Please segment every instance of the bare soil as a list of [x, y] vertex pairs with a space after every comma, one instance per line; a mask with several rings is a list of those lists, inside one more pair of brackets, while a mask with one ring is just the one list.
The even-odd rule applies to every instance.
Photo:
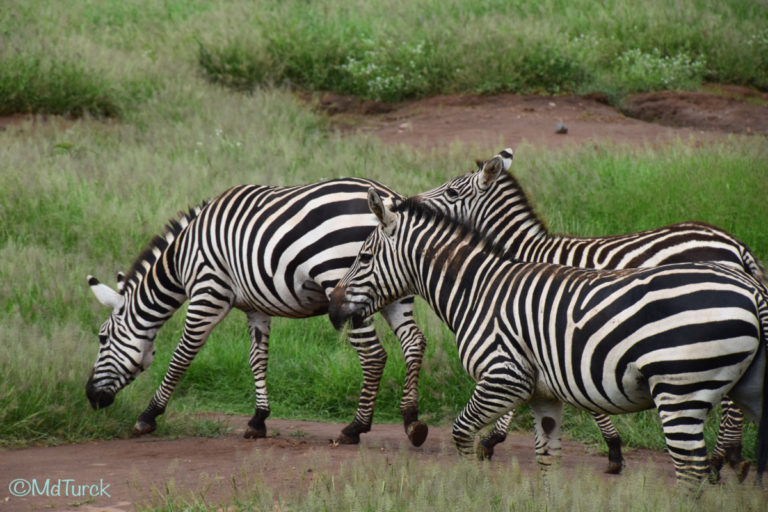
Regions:
[[[337, 437], [343, 425], [283, 420], [268, 420], [271, 437], [258, 440], [242, 439], [247, 417], [223, 417], [233, 428], [222, 438], [162, 439], [153, 435], [142, 438], [0, 451], [0, 512], [39, 509], [94, 511], [120, 511], [133, 509], [135, 504], [155, 503], [169, 487], [178, 495], [192, 494], [213, 503], [230, 496], [234, 482], [241, 486], [259, 482], [278, 495], [306, 488], [319, 472], [337, 472], [341, 464], [359, 457], [362, 451], [387, 457], [404, 450], [415, 456], [450, 462], [457, 457], [451, 445], [449, 428], [432, 428], [425, 444], [417, 449], [409, 446], [401, 425], [376, 424], [359, 446], [335, 446], [330, 442]], [[332, 127], [343, 134], [357, 132], [372, 134], [391, 144], [407, 144], [426, 151], [454, 143], [483, 148], [487, 155], [524, 141], [546, 147], [600, 143], [654, 145], [675, 139], [694, 139], [700, 141], [736, 134], [768, 134], [768, 94], [738, 87], [712, 86], [702, 92], [678, 93], [665, 92], [642, 94], [627, 98], [623, 112], [611, 107], [603, 97], [493, 95], [489, 96], [444, 96], [396, 104], [363, 101], [331, 94], [322, 94], [303, 98], [329, 115]], [[536, 474], [532, 435], [512, 435], [498, 448], [491, 465], [505, 465], [515, 458], [523, 470]], [[601, 474], [607, 464], [606, 457], [581, 444], [567, 441], [564, 446], [564, 466], [568, 472], [581, 469]], [[671, 462], [664, 453], [639, 450], [626, 452], [628, 473], [648, 463], [672, 483], [674, 476]], [[11, 496], [11, 491], [23, 492], [24, 482], [13, 483], [16, 479], [36, 480], [39, 488], [60, 483], [59, 496]], [[27, 116], [0, 117], [0, 130], [30, 120]], [[33, 123], [46, 123], [46, 117], [35, 117]]]
[[[269, 489], [275, 497], [307, 489], [317, 474], [338, 472], [342, 463], [358, 458], [363, 451], [370, 457], [387, 457], [390, 461], [404, 452], [421, 459], [453, 463], [458, 457], [451, 444], [450, 427], [431, 427], [426, 443], [417, 448], [410, 446], [401, 425], [377, 423], [370, 433], [363, 435], [361, 445], [338, 445], [333, 442], [344, 425], [306, 421], [268, 420], [269, 438], [251, 440], [242, 438], [249, 416], [217, 416], [233, 427], [225, 436], [217, 438], [188, 438], [169, 440], [152, 435], [131, 439], [93, 442], [53, 447], [37, 447], [0, 452], [0, 510], [7, 511], [44, 509], [90, 511], [129, 511], [137, 505], [159, 504], [169, 488], [173, 496], [217, 503], [233, 494], [233, 481], [241, 489], [257, 484]], [[533, 435], [512, 435], [497, 448], [491, 464], [503, 467], [516, 460], [522, 470], [536, 476]], [[566, 471], [586, 471], [601, 475], [607, 464], [607, 458], [581, 443], [565, 441], [563, 465]], [[675, 480], [672, 465], [666, 454], [647, 450], [633, 450], [626, 453], [627, 465], [625, 474], [651, 465], [672, 484]], [[56, 482], [62, 482], [59, 496], [11, 496], [9, 486], [15, 479], [36, 480], [40, 490], [50, 478], [49, 491]], [[65, 495], [69, 478], [69, 490], [84, 485], [96, 485], [82, 496]], [[17, 491], [30, 488], [18, 486]]]
[[737, 86], [710, 86], [703, 92], [657, 92], [634, 95], [627, 98], [622, 111], [609, 105], [606, 97], [596, 94], [585, 97], [569, 96], [548, 97], [507, 94], [488, 96], [469, 95], [441, 96], [395, 104], [368, 101], [326, 93], [304, 99], [329, 114], [334, 127], [342, 133], [357, 132], [372, 134], [391, 144], [405, 144], [428, 150], [455, 143], [483, 148], [493, 154], [504, 147], [515, 147], [524, 141], [535, 145], [553, 148], [590, 143], [606, 143], [636, 145], [657, 145], [672, 140], [723, 138], [730, 134], [768, 134], [768, 94]]

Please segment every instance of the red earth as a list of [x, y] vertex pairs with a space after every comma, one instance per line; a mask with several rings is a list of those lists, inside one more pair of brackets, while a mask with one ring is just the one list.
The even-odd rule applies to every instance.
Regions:
[[[258, 440], [242, 439], [247, 417], [219, 417], [233, 427], [220, 438], [189, 438], [169, 440], [153, 435], [132, 439], [0, 451], [0, 512], [40, 509], [91, 511], [131, 511], [135, 504], [152, 504], [171, 481], [176, 495], [202, 497], [214, 503], [231, 495], [233, 479], [241, 485], [259, 482], [277, 494], [305, 489], [317, 473], [338, 471], [341, 464], [359, 457], [362, 452], [382, 457], [404, 452], [450, 463], [457, 457], [451, 445], [449, 428], [431, 427], [427, 442], [417, 449], [409, 446], [401, 425], [375, 424], [359, 446], [335, 446], [329, 441], [336, 438], [343, 425], [273, 419], [268, 421], [271, 437]], [[485, 153], [468, 158], [492, 154], [507, 146], [515, 147], [523, 141], [546, 147], [606, 142], [632, 145], [659, 144], [676, 139], [709, 140], [735, 134], [768, 135], [768, 95], [738, 86], [707, 87], [704, 92], [639, 94], [628, 99], [622, 112], [608, 105], [604, 97], [551, 97], [508, 95], [484, 96], [443, 96], [397, 104], [385, 104], [326, 94], [302, 98], [329, 116], [332, 127], [342, 133], [362, 132], [374, 135], [391, 144], [407, 144], [426, 151], [456, 142], [484, 149]], [[515, 458], [523, 470], [536, 474], [532, 435], [511, 435], [498, 449], [490, 464], [503, 466]], [[597, 474], [606, 469], [606, 457], [580, 443], [565, 442], [563, 464], [567, 472], [583, 468]], [[627, 474], [649, 463], [671, 483], [675, 476], [667, 454], [642, 450], [627, 451]], [[48, 496], [20, 496], [34, 479], [40, 491], [49, 481]], [[0, 118], [0, 130], [27, 118], [20, 116]]]

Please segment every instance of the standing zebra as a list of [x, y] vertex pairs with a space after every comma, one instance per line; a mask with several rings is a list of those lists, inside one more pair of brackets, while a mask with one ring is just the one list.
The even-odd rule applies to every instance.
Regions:
[[453, 440], [462, 455], [472, 456], [477, 431], [527, 401], [534, 415], [537, 461], [544, 470], [559, 457], [562, 403], [606, 414], [627, 413], [657, 407], [678, 483], [690, 488], [701, 482], [709, 467], [703, 433], [705, 416], [728, 393], [754, 422], [759, 420], [758, 478], [763, 474], [768, 456], [768, 306], [763, 285], [741, 271], [715, 264], [683, 263], [642, 269], [600, 270], [515, 261], [480, 234], [412, 200], [387, 210], [375, 190], [369, 192], [369, 204], [381, 223], [363, 245], [354, 264], [332, 292], [329, 314], [337, 328], [350, 318], [365, 318], [403, 295], [419, 294], [456, 335], [458, 354], [465, 369], [477, 384], [470, 400], [453, 424]]
[[[285, 187], [237, 186], [169, 224], [164, 234], [156, 237], [124, 276], [119, 273], [117, 292], [89, 275], [88, 282], [98, 299], [113, 310], [100, 329], [98, 357], [85, 389], [93, 408], [110, 406], [116, 393], [153, 362], [155, 333], [185, 301], [189, 299], [184, 329], [160, 387], [132, 429], [135, 436], [155, 430], [157, 416], [164, 412], [173, 389], [214, 328], [234, 307], [246, 312], [250, 333], [249, 362], [254, 376], [256, 392], [256, 408], [245, 434], [246, 439], [266, 436], [265, 420], [270, 412], [266, 386], [268, 344], [271, 316], [302, 318], [327, 313], [329, 293], [354, 260], [360, 246], [377, 223], [367, 206], [366, 193], [370, 186], [391, 199], [397, 194], [380, 184], [364, 179], [341, 179], [303, 186]], [[427, 426], [417, 420], [417, 381], [426, 339], [413, 321], [413, 297], [392, 304], [381, 312], [401, 343], [407, 367], [401, 410], [409, 440], [418, 447], [427, 436]], [[356, 324], [349, 332], [350, 341], [360, 357], [364, 380], [355, 420], [341, 431], [340, 443], [359, 443], [359, 435], [370, 430], [376, 396], [387, 356], [370, 320]]]
[[[525, 193], [509, 170], [514, 155], [508, 147], [486, 165], [478, 164], [478, 170], [458, 177], [432, 190], [416, 196], [416, 200], [453, 218], [473, 226], [518, 261], [541, 262], [600, 269], [615, 269], [656, 266], [667, 263], [694, 261], [710, 261], [738, 268], [765, 283], [765, 273], [747, 246], [725, 231], [701, 222], [680, 223], [653, 230], [617, 236], [585, 238], [550, 234], [530, 206]], [[750, 464], [742, 458], [741, 439], [743, 414], [726, 398], [722, 405], [722, 422], [712, 459], [713, 467], [718, 472], [726, 458], [743, 480]], [[609, 449], [608, 473], [619, 473], [623, 465], [620, 436], [607, 414], [593, 413]], [[509, 413], [499, 421], [493, 430], [482, 442], [490, 456], [493, 452], [493, 446], [505, 440], [513, 413]]]

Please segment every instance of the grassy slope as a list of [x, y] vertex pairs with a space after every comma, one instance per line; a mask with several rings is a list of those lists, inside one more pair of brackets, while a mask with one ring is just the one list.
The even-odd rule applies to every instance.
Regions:
[[[342, 140], [326, 130], [325, 121], [307, 110], [281, 88], [257, 88], [245, 95], [208, 83], [199, 68], [199, 44], [223, 43], [247, 32], [251, 4], [239, 2], [81, 2], [63, 7], [59, 1], [18, 2], [0, 13], [0, 34], [5, 48], [21, 49], [22, 58], [10, 69], [34, 71], [0, 79], [7, 86], [26, 76], [43, 92], [61, 89], [74, 103], [53, 102], [69, 112], [109, 113], [90, 106], [94, 97], [109, 98], [123, 121], [106, 123], [87, 117], [78, 121], [56, 119], [33, 127], [25, 124], [0, 133], [0, 311], [0, 368], [0, 439], [3, 443], [56, 442], [125, 435], [159, 382], [181, 329], [182, 315], [176, 315], [158, 335], [158, 357], [151, 370], [122, 392], [110, 410], [92, 412], [82, 389], [96, 353], [96, 332], [107, 313], [97, 305], [84, 281], [89, 272], [108, 282], [116, 271], [128, 268], [142, 247], [174, 213], [238, 183], [298, 184], [343, 175], [365, 176], [380, 180], [405, 193], [417, 193], [468, 169], [479, 154], [471, 148], [454, 147], [438, 153], [420, 154], [405, 148], [389, 148], [361, 136]], [[768, 157], [764, 138], [738, 139], [701, 148], [672, 143], [668, 149], [587, 149], [553, 152], [533, 147], [518, 148], [515, 169], [553, 230], [587, 235], [626, 232], [693, 217], [728, 228], [751, 246], [762, 260], [768, 258], [768, 234], [763, 227], [767, 215]], [[278, 320], [274, 323], [269, 382], [275, 416], [351, 420], [361, 378], [355, 354], [322, 317], [303, 321]], [[252, 385], [247, 364], [247, 333], [242, 315], [236, 312], [219, 327], [174, 394], [161, 434], [210, 433], [216, 426], [179, 418], [179, 412], [213, 409], [249, 414], [253, 408]], [[430, 421], [450, 421], [469, 395], [471, 383], [458, 365], [450, 335], [422, 304], [417, 315], [430, 340], [421, 386], [423, 416]], [[381, 392], [376, 420], [396, 421], [403, 373], [402, 358], [391, 333], [381, 328], [390, 355]], [[623, 419], [622, 432], [637, 444], [661, 445], [652, 416], [636, 421], [634, 416]], [[451, 3], [449, 22], [493, 19], [493, 10], [474, 13], [475, 2]], [[384, 10], [358, 6], [348, 30], [374, 29]], [[751, 33], [754, 13], [747, 9], [728, 18], [740, 35]], [[572, 414], [572, 435], [594, 437], [592, 423]], [[646, 51], [672, 29], [663, 25], [646, 33]], [[286, 12], [264, 2], [263, 19]], [[47, 83], [34, 82], [53, 68], [63, 70]], [[320, 371], [333, 360], [334, 377], [327, 381]], [[582, 16], [572, 16], [575, 31], [587, 22]], [[707, 17], [726, 16], [713, 4]], [[529, 21], [545, 18], [533, 11], [524, 11]], [[426, 17], [425, 34], [439, 28]], [[557, 5], [541, 2], [544, 15]], [[330, 20], [342, 18], [337, 5]], [[410, 26], [393, 24], [391, 30], [405, 30]]]

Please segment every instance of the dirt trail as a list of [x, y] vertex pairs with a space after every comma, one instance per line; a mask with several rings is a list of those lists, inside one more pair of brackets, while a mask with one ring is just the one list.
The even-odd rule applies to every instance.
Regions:
[[[449, 428], [432, 427], [427, 441], [419, 448], [410, 447], [401, 425], [376, 424], [371, 432], [363, 436], [360, 446], [340, 445], [334, 447], [332, 443], [344, 425], [304, 421], [268, 420], [271, 437], [258, 440], [247, 440], [242, 437], [249, 416], [218, 417], [233, 427], [228, 434], [219, 438], [189, 438], [166, 440], [153, 436], [133, 439], [93, 442], [55, 447], [44, 447], [0, 451], [0, 511], [42, 509], [92, 511], [131, 511], [135, 503], [156, 504], [169, 484], [182, 496], [205, 496], [208, 502], [215, 503], [231, 495], [233, 479], [240, 486], [256, 483], [262, 484], [276, 494], [306, 489], [316, 474], [338, 471], [341, 464], [357, 457], [364, 451], [370, 456], [391, 458], [406, 451], [412, 455], [451, 463], [457, 456], [452, 446]], [[523, 471], [536, 472], [532, 435], [512, 435], [498, 447], [491, 464], [503, 467], [516, 460]], [[598, 475], [605, 469], [606, 457], [579, 443], [565, 441], [563, 458], [566, 471], [586, 470]], [[651, 464], [672, 483], [674, 479], [673, 467], [665, 454], [646, 450], [635, 450], [626, 452], [628, 474]], [[38, 489], [42, 489], [49, 478], [49, 494], [60, 481], [60, 496], [10, 496], [9, 484], [18, 479], [24, 479], [13, 488], [19, 493], [30, 488], [26, 483], [36, 480]], [[92, 486], [84, 491], [85, 496], [73, 496], [84, 485]]]
[[[270, 419], [268, 426], [274, 437], [255, 441], [241, 438], [247, 417], [228, 417], [233, 428], [226, 437], [165, 440], [153, 437], [62, 446], [0, 451], [0, 512], [41, 509], [90, 511], [99, 510], [119, 511], [132, 510], [135, 503], [148, 503], [170, 484], [182, 495], [192, 492], [211, 501], [227, 497], [232, 491], [232, 480], [241, 484], [260, 482], [276, 493], [305, 488], [317, 473], [338, 471], [340, 464], [358, 457], [362, 450], [385, 456], [402, 451], [451, 463], [456, 457], [447, 428], [431, 428], [427, 442], [421, 448], [408, 447], [401, 425], [376, 425], [359, 446], [330, 446], [329, 439], [335, 439], [343, 425]], [[343, 133], [359, 131], [375, 135], [390, 144], [409, 144], [426, 150], [455, 142], [482, 147], [489, 155], [506, 146], [516, 146], [523, 141], [548, 147], [587, 143], [658, 144], [671, 139], [724, 137], [731, 133], [768, 135], [768, 95], [737, 87], [718, 87], [702, 93], [651, 93], [628, 98], [626, 110], [632, 118], [611, 107], [601, 97], [465, 96], [439, 97], [393, 105], [368, 102], [327, 94], [308, 100], [329, 114], [333, 127]], [[499, 447], [491, 464], [508, 464], [515, 457], [523, 470], [534, 472], [533, 440], [531, 435], [512, 436]], [[607, 459], [579, 443], [565, 442], [564, 467], [572, 472], [582, 467], [601, 474]], [[659, 474], [673, 481], [673, 466], [665, 453], [628, 451], [626, 474], [647, 463], [653, 464]], [[48, 496], [12, 496], [10, 492], [23, 493], [34, 479], [40, 489], [49, 481]], [[26, 117], [0, 118], [0, 130]], [[556, 133], [560, 124], [567, 128], [567, 133]]]

